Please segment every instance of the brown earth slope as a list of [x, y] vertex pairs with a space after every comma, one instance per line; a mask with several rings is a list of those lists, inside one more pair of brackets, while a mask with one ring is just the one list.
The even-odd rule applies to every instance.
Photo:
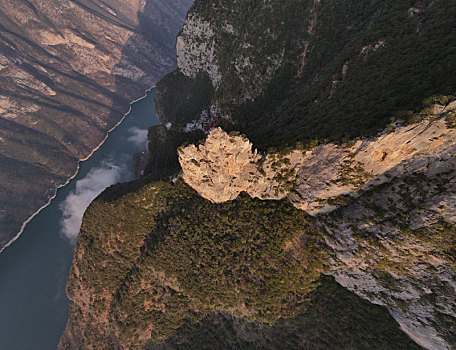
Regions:
[[130, 101], [139, 98], [165, 74], [175, 68], [175, 37], [183, 22], [192, 0], [180, 0], [171, 2], [160, 0], [45, 0], [0, 0], [0, 251], [18, 234], [24, 221], [48, 201], [58, 186], [64, 184], [76, 171], [79, 160], [87, 157], [128, 110]]

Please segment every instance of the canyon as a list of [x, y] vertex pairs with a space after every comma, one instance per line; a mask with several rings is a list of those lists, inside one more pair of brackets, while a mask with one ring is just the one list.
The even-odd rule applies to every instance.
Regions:
[[175, 38], [193, 1], [185, 0], [170, 2], [155, 0], [104, 1], [90, 0], [41, 1], [37, 0], [5, 1], [0, 2], [0, 190], [0, 252], [22, 231], [26, 220], [53, 197], [57, 188], [65, 184], [77, 171], [79, 161], [87, 158], [113, 128], [122, 120], [132, 101], [142, 97], [162, 76], [176, 67]]
[[188, 146], [179, 150], [179, 159], [182, 169], [182, 179], [202, 196], [216, 204], [236, 199], [242, 192], [263, 200], [278, 200], [286, 198], [297, 208], [315, 217], [317, 225], [322, 228], [328, 248], [329, 267], [326, 273], [333, 275], [341, 285], [373, 303], [386, 306], [405, 332], [419, 344], [428, 349], [450, 349], [456, 314], [456, 274], [454, 260], [454, 242], [456, 238], [456, 196], [455, 189], [456, 149], [456, 129], [448, 127], [448, 122], [456, 113], [456, 101], [446, 106], [436, 105], [431, 109], [436, 113], [415, 124], [398, 126], [384, 131], [375, 139], [357, 140], [351, 145], [322, 144], [310, 150], [288, 150], [282, 153], [259, 155], [249, 140], [242, 136], [229, 135], [220, 129], [212, 129], [204, 144]]
[[[196, 0], [176, 41], [177, 69], [157, 83], [156, 108], [161, 125], [149, 129], [149, 152], [136, 157], [138, 180], [110, 187], [91, 204], [85, 213], [66, 290], [72, 302], [67, 326], [59, 344], [60, 349], [107, 347], [112, 349], [239, 348], [385, 349], [390, 348], [447, 350], [456, 347], [455, 182], [456, 121], [454, 23], [449, 19], [456, 9], [443, 1], [402, 1], [309, 1], [257, 2], [218, 0]], [[186, 124], [214, 105], [225, 116], [209, 134], [184, 132]]]

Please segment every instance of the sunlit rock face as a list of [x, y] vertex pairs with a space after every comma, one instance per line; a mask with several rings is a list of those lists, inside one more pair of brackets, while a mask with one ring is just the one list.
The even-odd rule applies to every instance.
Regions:
[[454, 157], [456, 153], [456, 129], [449, 127], [446, 118], [449, 113], [454, 113], [456, 105], [452, 104], [433, 116], [418, 123], [383, 132], [377, 138], [358, 140], [349, 145], [322, 144], [309, 151], [291, 150], [284, 152], [259, 155], [248, 138], [237, 135], [229, 135], [219, 128], [211, 130], [204, 144], [198, 146], [190, 145], [179, 150], [179, 158], [183, 173], [184, 180], [205, 198], [218, 203], [235, 199], [242, 190], [254, 197], [265, 199], [281, 199], [288, 195], [295, 206], [312, 215], [331, 212], [344, 203], [341, 196], [354, 199], [363, 192], [388, 182], [394, 178], [419, 173], [432, 177], [454, 169]]
[[[327, 242], [333, 250], [333, 274], [339, 283], [371, 302], [386, 306], [405, 332], [426, 349], [451, 349], [455, 347], [454, 341], [456, 314], [456, 257], [455, 253], [456, 231], [455, 211], [456, 191], [456, 163], [454, 141], [447, 144], [447, 149], [418, 155], [391, 169], [396, 171], [377, 186], [371, 184], [369, 188], [360, 192], [356, 198], [343, 198], [339, 202], [340, 208], [332, 213], [318, 216], [327, 233]], [[423, 143], [432, 142], [423, 131]]]
[[280, 158], [274, 154], [261, 156], [257, 152], [252, 150], [252, 143], [243, 136], [229, 135], [219, 128], [218, 128], [211, 131], [204, 144], [198, 146], [192, 145], [179, 150], [179, 159], [183, 172], [183, 179], [205, 198], [217, 203], [233, 200], [243, 191], [247, 192], [250, 196], [265, 199], [283, 199], [288, 193], [287, 185], [296, 178], [296, 170], [300, 164], [303, 152], [297, 151], [288, 153]]
[[216, 56], [216, 46], [214, 29], [210, 23], [192, 14], [187, 20], [180, 35], [177, 38], [176, 46], [179, 70], [188, 77], [195, 77], [198, 72], [202, 70], [207, 72], [214, 87], [218, 87], [220, 83], [221, 77]]
[[[454, 114], [456, 103], [434, 107], [434, 114], [415, 124], [391, 127], [373, 139], [358, 140], [349, 145], [323, 144], [310, 151], [289, 151], [284, 154], [270, 154], [258, 155], [248, 138], [227, 134], [220, 129], [212, 130], [204, 144], [198, 146], [190, 145], [179, 151], [183, 179], [203, 197], [217, 203], [235, 199], [242, 190], [251, 196], [270, 199], [288, 198], [298, 208], [315, 217], [325, 232], [326, 242], [331, 252], [329, 273], [343, 286], [373, 303], [386, 306], [404, 331], [416, 342], [427, 349], [450, 349], [454, 347], [453, 336], [456, 317], [456, 258], [455, 254], [456, 228], [456, 130], [449, 122]], [[277, 180], [290, 169], [293, 186]]]
[[295, 205], [313, 215], [334, 210], [339, 205], [333, 200], [342, 195], [356, 196], [358, 190], [373, 188], [387, 182], [392, 178], [419, 172], [428, 174], [432, 176], [450, 169], [453, 166], [450, 161], [456, 153], [456, 130], [448, 128], [445, 118], [430, 118], [420, 123], [397, 128], [394, 132], [386, 132], [375, 139], [359, 140], [351, 147], [327, 144], [316, 147], [313, 151], [308, 153], [303, 161], [304, 166], [299, 171], [297, 183], [297, 196], [294, 197]]
[[175, 38], [193, 1], [181, 0], [171, 2], [159, 0], [114, 0], [102, 1], [96, 0], [64, 1], [18, 0], [12, 1], [0, 0], [0, 21], [1, 27], [0, 40], [0, 250], [18, 233], [23, 222], [52, 196], [57, 186], [61, 185], [76, 171], [78, 160], [85, 158], [105, 138], [107, 131], [114, 127], [128, 110], [130, 102], [143, 96], [145, 90], [151, 87], [165, 74], [176, 67]]

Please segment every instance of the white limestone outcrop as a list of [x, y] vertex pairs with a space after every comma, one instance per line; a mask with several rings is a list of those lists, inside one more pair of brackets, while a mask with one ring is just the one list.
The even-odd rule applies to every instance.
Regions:
[[196, 15], [189, 15], [180, 34], [177, 38], [176, 46], [178, 66], [180, 71], [185, 75], [191, 77], [195, 77], [198, 72], [203, 71], [207, 72], [211, 80], [214, 87], [218, 87], [221, 79], [216, 56], [216, 50], [215, 33], [210, 23], [200, 18]]
[[205, 143], [198, 146], [191, 145], [179, 150], [179, 158], [183, 171], [183, 179], [205, 198], [217, 203], [235, 199], [242, 190], [251, 196], [266, 199], [282, 199], [286, 197], [298, 208], [314, 216], [324, 232], [330, 256], [330, 273], [343, 286], [371, 302], [385, 306], [407, 334], [425, 349], [452, 349], [449, 339], [447, 322], [456, 322], [456, 264], [447, 247], [452, 230], [456, 230], [456, 129], [450, 127], [448, 116], [455, 114], [456, 102], [445, 106], [435, 106], [433, 115], [416, 124], [392, 127], [375, 138], [355, 141], [350, 145], [323, 144], [310, 151], [293, 150], [284, 154], [259, 155], [248, 138], [227, 134], [218, 128], [211, 131]]
[[374, 139], [359, 140], [351, 147], [347, 147], [330, 144], [321, 145], [312, 150], [302, 161], [304, 165], [299, 172], [297, 182], [297, 191], [300, 195], [292, 197], [295, 206], [313, 215], [332, 211], [340, 205], [334, 200], [342, 195], [357, 196], [359, 190], [377, 186], [395, 177], [414, 172], [438, 172], [449, 165], [448, 160], [456, 155], [456, 129], [451, 129], [447, 127], [445, 118], [429, 118], [420, 123], [399, 127], [393, 132], [385, 133]]
[[295, 151], [281, 157], [274, 155], [260, 156], [257, 152], [252, 150], [252, 144], [249, 140], [242, 136], [229, 135], [219, 128], [215, 128], [210, 132], [205, 143], [199, 146], [191, 145], [179, 150], [179, 159], [183, 172], [183, 179], [206, 199], [216, 203], [224, 202], [235, 199], [243, 191], [247, 192], [250, 196], [265, 199], [282, 199], [288, 194], [287, 185], [295, 181], [296, 171], [301, 164], [302, 152]]

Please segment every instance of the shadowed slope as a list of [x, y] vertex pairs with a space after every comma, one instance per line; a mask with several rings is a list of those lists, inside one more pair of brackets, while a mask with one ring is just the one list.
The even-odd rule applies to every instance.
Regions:
[[182, 24], [192, 0], [182, 0], [170, 3], [162, 0], [141, 1], [137, 0], [120, 1], [114, 0], [12, 1], [0, 0], [0, 226], [0, 251], [18, 233], [23, 222], [39, 208], [45, 204], [58, 186], [62, 185], [76, 171], [79, 160], [86, 158], [97, 145], [105, 138], [107, 131], [114, 127], [128, 110], [130, 101], [139, 98], [165, 74], [175, 67], [175, 37]]

